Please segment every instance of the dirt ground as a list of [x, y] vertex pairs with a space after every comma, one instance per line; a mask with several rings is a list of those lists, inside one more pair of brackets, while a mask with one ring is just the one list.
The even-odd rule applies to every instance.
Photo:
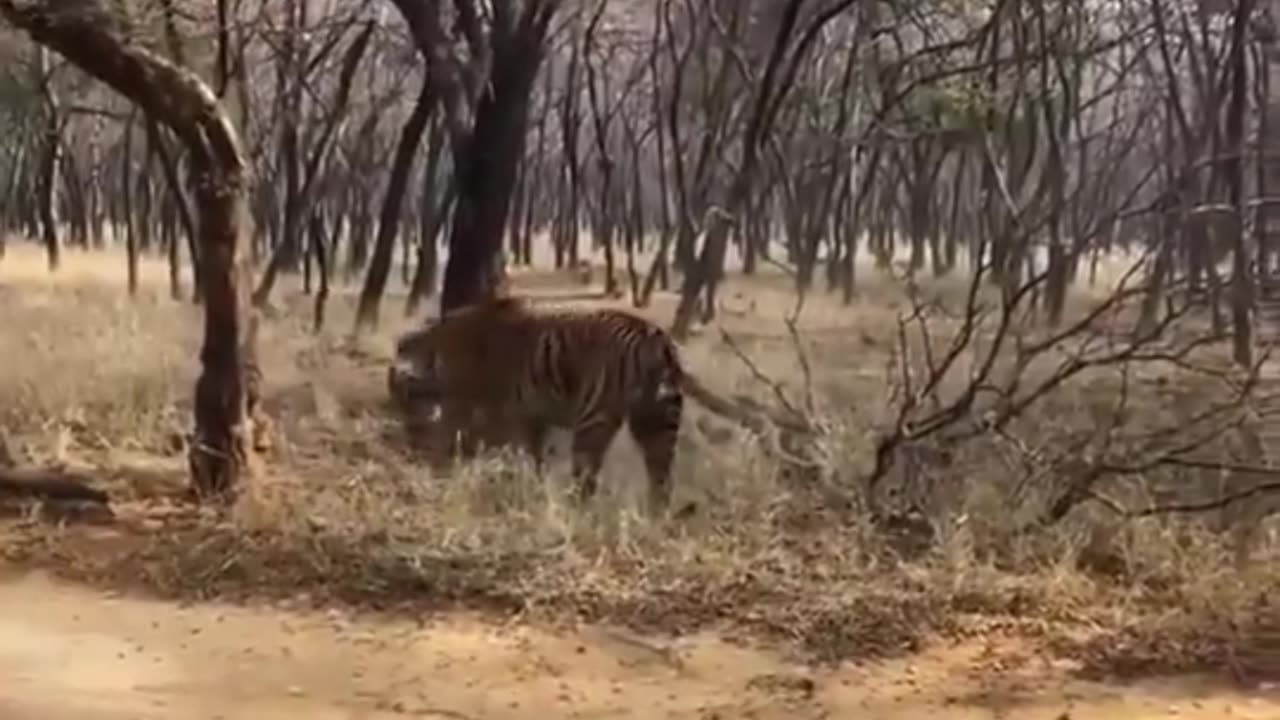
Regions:
[[449, 718], [696, 718], [704, 720], [861, 717], [888, 720], [928, 717], [940, 712], [949, 718], [1003, 718], [1097, 720], [1141, 718], [1280, 718], [1280, 693], [1268, 688], [1245, 694], [1209, 677], [1186, 677], [1114, 687], [1071, 679], [1070, 666], [1029, 658], [1011, 641], [933, 647], [910, 659], [825, 669], [803, 668], [770, 653], [707, 635], [664, 641], [607, 628], [538, 628], [516, 623], [501, 625], [462, 615], [434, 616], [422, 624], [265, 607], [183, 606], [104, 593], [29, 573], [12, 573], [0, 579], [0, 718], [41, 720], [297, 718], [370, 720], [400, 717]]

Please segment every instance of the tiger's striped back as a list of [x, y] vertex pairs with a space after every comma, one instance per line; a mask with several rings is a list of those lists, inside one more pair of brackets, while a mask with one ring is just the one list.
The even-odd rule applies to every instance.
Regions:
[[538, 330], [534, 337], [534, 347], [521, 382], [523, 393], [551, 395], [561, 402], [565, 411], [575, 417], [615, 405], [627, 405], [645, 399], [654, 400], [678, 387], [683, 374], [674, 344], [663, 330], [642, 318], [617, 310], [598, 310], [584, 313], [562, 312], [532, 315]]

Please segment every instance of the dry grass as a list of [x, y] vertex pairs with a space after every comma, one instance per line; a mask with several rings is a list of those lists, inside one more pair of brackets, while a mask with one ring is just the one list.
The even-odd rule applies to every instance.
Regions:
[[[350, 344], [352, 302], [346, 291], [335, 296], [326, 333], [310, 335], [307, 299], [290, 286], [281, 295], [284, 314], [264, 327], [261, 350], [269, 384], [267, 406], [282, 432], [265, 472], [225, 517], [183, 508], [165, 498], [185, 482], [182, 449], [201, 329], [198, 308], [168, 299], [167, 272], [161, 263], [144, 264], [141, 291], [130, 299], [123, 290], [123, 259], [114, 253], [69, 253], [59, 274], [50, 276], [37, 249], [12, 245], [0, 266], [0, 357], [11, 358], [0, 375], [0, 420], [10, 446], [28, 462], [85, 467], [120, 499], [120, 521], [110, 528], [47, 525], [20, 518], [5, 529], [7, 555], [95, 582], [139, 586], [171, 597], [296, 597], [396, 608], [459, 605], [564, 618], [607, 620], [671, 632], [724, 624], [787, 640], [816, 658], [833, 659], [910, 650], [936, 633], [1014, 631], [1037, 634], [1059, 651], [1079, 653], [1096, 668], [1187, 667], [1220, 662], [1230, 646], [1244, 640], [1280, 586], [1280, 543], [1263, 542], [1248, 565], [1234, 566], [1229, 544], [1196, 522], [1165, 518], [1123, 522], [1087, 511], [1035, 536], [1015, 533], [1038, 485], [1009, 490], [1016, 463], [1007, 440], [978, 440], [929, 476], [946, 487], [935, 544], [925, 553], [906, 553], [847, 509], [851, 489], [871, 466], [873, 432], [890, 418], [897, 315], [907, 307], [902, 291], [870, 274], [851, 309], [819, 295], [808, 300], [801, 325], [816, 407], [834, 429], [824, 443], [828, 468], [802, 481], [778, 468], [749, 438], [711, 422], [691, 422], [679, 461], [676, 502], [697, 500], [701, 511], [691, 520], [654, 523], [635, 511], [640, 474], [630, 439], [621, 441], [607, 464], [604, 495], [585, 512], [568, 508], [561, 482], [539, 483], [520, 460], [493, 456], [439, 479], [400, 449], [396, 425], [384, 406], [383, 368], [400, 323], [401, 296], [388, 297], [383, 331]], [[797, 355], [783, 321], [795, 303], [785, 277], [732, 281], [719, 322], [742, 352], [800, 402], [803, 391]], [[1089, 432], [1115, 387], [1097, 375], [1059, 390], [1015, 429], [1022, 444], [1050, 446], [1072, 433]], [[684, 349], [688, 364], [715, 388], [773, 399], [715, 332], [705, 331]], [[1199, 396], [1158, 390], [1136, 398], [1156, 417], [1190, 411]], [[561, 278], [515, 274], [516, 288], [560, 287]], [[665, 323], [673, 299], [661, 296], [647, 313]], [[955, 296], [961, 289], [948, 281], [931, 284], [929, 293]], [[1161, 388], [1193, 382], [1169, 375]], [[1120, 563], [1099, 570], [1097, 556]]]

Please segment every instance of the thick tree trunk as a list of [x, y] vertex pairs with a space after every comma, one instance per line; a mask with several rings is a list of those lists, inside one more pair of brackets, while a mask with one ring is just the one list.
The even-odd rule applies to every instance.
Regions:
[[553, 11], [526, 9], [526, 14], [544, 15], [520, 22], [520, 29], [501, 44], [495, 43], [488, 90], [481, 95], [477, 104], [472, 132], [464, 141], [462, 155], [455, 158], [456, 197], [441, 302], [442, 313], [470, 304], [495, 291], [495, 260], [500, 253], [519, 161], [523, 153], [531, 93], [544, 52], [543, 44]]

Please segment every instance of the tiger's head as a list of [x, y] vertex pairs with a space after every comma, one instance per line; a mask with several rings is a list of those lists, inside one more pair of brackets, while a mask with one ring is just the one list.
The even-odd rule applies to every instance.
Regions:
[[390, 395], [399, 402], [412, 401], [416, 406], [423, 403], [438, 404], [445, 389], [447, 373], [446, 360], [457, 355], [460, 347], [466, 347], [465, 337], [471, 335], [489, 322], [494, 314], [516, 309], [519, 303], [512, 298], [496, 298], [487, 301], [455, 309], [434, 320], [430, 320], [421, 328], [405, 333], [397, 339], [393, 361], [388, 370], [387, 382]]
[[414, 443], [439, 459], [459, 450], [464, 455], [474, 454], [475, 443], [502, 444], [512, 435], [500, 411], [494, 404], [502, 397], [503, 369], [519, 351], [510, 342], [510, 326], [524, 326], [523, 305], [513, 298], [495, 298], [457, 309], [399, 337], [396, 342], [394, 358], [387, 371], [388, 393], [395, 407], [402, 414]]
[[[510, 328], [527, 326], [524, 303], [514, 297], [500, 296], [452, 310], [421, 328], [404, 334], [397, 340], [394, 360], [388, 371], [387, 383], [390, 395], [403, 406], [406, 402], [416, 408], [439, 405], [447, 389], [466, 393], [471, 385], [490, 381], [488, 371], [501, 366], [511, 343], [502, 341], [515, 337]], [[451, 383], [460, 387], [449, 387]]]
[[424, 411], [432, 417], [438, 415], [444, 389], [444, 384], [441, 377], [440, 358], [437, 348], [438, 322], [429, 326], [404, 334], [397, 340], [393, 362], [388, 366], [387, 385], [389, 395], [398, 406], [405, 410]]

